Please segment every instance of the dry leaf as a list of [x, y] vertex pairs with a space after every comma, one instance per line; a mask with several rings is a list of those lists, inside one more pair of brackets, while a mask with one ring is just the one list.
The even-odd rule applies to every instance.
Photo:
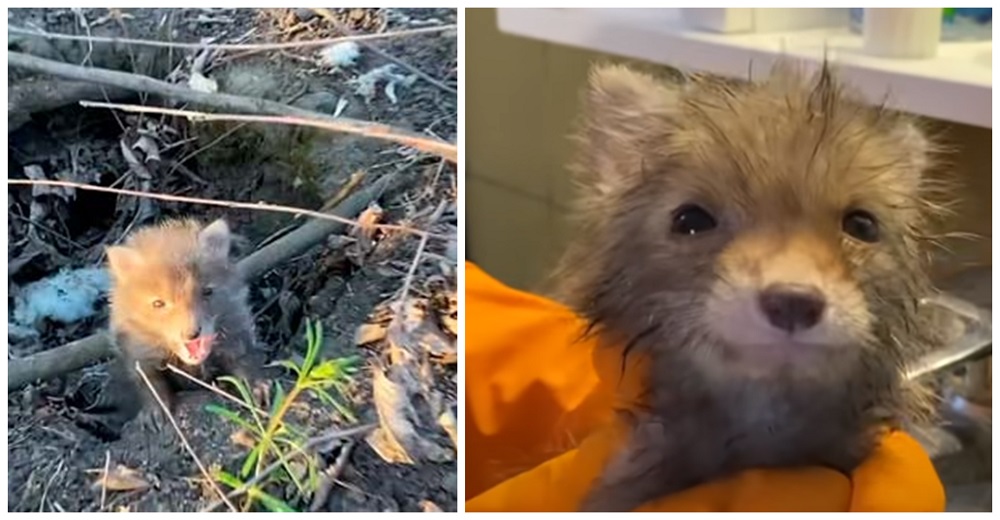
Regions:
[[377, 203], [373, 202], [358, 216], [358, 225], [352, 231], [352, 236], [356, 240], [347, 250], [347, 256], [354, 264], [359, 266], [363, 265], [363, 261], [375, 247], [376, 243], [374, 238], [377, 230], [377, 226], [383, 217], [384, 211]]
[[450, 409], [447, 409], [438, 417], [438, 423], [447, 433], [455, 447], [458, 448], [458, 443], [457, 439], [458, 435], [457, 428], [457, 421], [454, 415]]
[[230, 436], [230, 440], [236, 445], [250, 449], [253, 449], [256, 445], [256, 440], [245, 429], [238, 429]]
[[121, 465], [117, 465], [108, 472], [106, 482], [104, 475], [104, 469], [88, 470], [88, 473], [96, 474], [96, 480], [91, 488], [99, 491], [104, 485], [108, 491], [127, 491], [147, 489], [152, 486], [139, 471]]
[[384, 210], [375, 202], [372, 202], [359, 216], [357, 220], [359, 225], [356, 229], [356, 233], [360, 234], [360, 236], [356, 235], [357, 239], [363, 237], [370, 240], [374, 237], [374, 234], [377, 229], [375, 226], [379, 224], [384, 214]]
[[[64, 200], [71, 201], [75, 198], [75, 189], [71, 187], [40, 185], [34, 185], [32, 188], [32, 195], [35, 197], [46, 194], [50, 194], [58, 196]], [[40, 166], [32, 164], [24, 166], [23, 170], [26, 177], [32, 180], [49, 180], [44, 171]]]
[[151, 175], [147, 169], [142, 164], [142, 163], [129, 146], [125, 142], [122, 138], [119, 143], [122, 154], [126, 161], [130, 166], [133, 173], [142, 180], [151, 180]]
[[443, 512], [442, 509], [433, 502], [429, 500], [422, 500], [420, 503], [423, 512]]
[[445, 308], [440, 310], [438, 318], [444, 328], [454, 336], [458, 337], [458, 322], [457, 318], [458, 314], [458, 300], [455, 291], [450, 291], [447, 296]]
[[[404, 445], [408, 438], [416, 436], [413, 426], [406, 415], [415, 414], [406, 397], [405, 389], [401, 388], [387, 377], [381, 370], [375, 369], [373, 375], [373, 398], [379, 415], [380, 427], [369, 434], [367, 438], [368, 443], [379, 456], [384, 460], [391, 463], [402, 463], [413, 464], [414, 460]], [[403, 438], [399, 439], [400, 433]]]
[[385, 338], [387, 333], [387, 328], [386, 324], [364, 324], [357, 328], [355, 336], [355, 344], [358, 346], [362, 346], [377, 342]]
[[424, 429], [418, 413], [412, 403], [411, 396], [419, 392], [419, 386], [405, 367], [390, 367], [388, 376], [378, 369], [373, 371], [373, 398], [379, 418], [379, 427], [368, 435], [366, 440], [375, 452], [386, 462], [412, 464], [418, 461], [446, 462], [454, 459], [454, 454], [421, 434], [417, 429]]
[[412, 357], [419, 357], [419, 353], [424, 352], [443, 363], [449, 364], [457, 362], [457, 354], [455, 342], [444, 334], [426, 312], [427, 301], [419, 298], [411, 298], [406, 300], [402, 310], [388, 327], [387, 334], [390, 345], [390, 356], [394, 364], [402, 363], [404, 359]]
[[141, 135], [132, 148], [140, 150], [144, 153], [146, 157], [145, 162], [154, 161], [160, 161], [159, 148], [155, 141], [149, 135]]

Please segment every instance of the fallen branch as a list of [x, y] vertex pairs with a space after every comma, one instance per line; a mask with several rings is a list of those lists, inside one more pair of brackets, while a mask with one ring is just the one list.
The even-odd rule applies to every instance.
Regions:
[[[148, 76], [100, 68], [84, 67], [37, 57], [22, 53], [8, 51], [8, 65], [60, 77], [103, 84], [156, 95], [185, 102], [207, 106], [223, 112], [243, 112], [241, 116], [228, 116], [230, 121], [234, 117], [247, 117], [253, 114], [288, 116], [300, 119], [296, 123], [285, 119], [277, 122], [288, 124], [304, 124], [309, 121], [311, 126], [348, 133], [358, 134], [394, 142], [443, 157], [457, 163], [457, 147], [453, 144], [419, 135], [412, 132], [394, 128], [387, 125], [323, 114], [273, 101], [229, 94], [201, 92], [186, 87], [165, 82]], [[157, 111], [144, 107], [146, 111]]]
[[47, 379], [52, 376], [77, 370], [87, 366], [94, 362], [110, 355], [110, 340], [104, 333], [98, 333], [53, 349], [44, 351], [28, 357], [8, 360], [8, 392], [34, 381]]
[[[28, 357], [8, 360], [8, 392], [36, 381], [43, 380], [82, 368], [111, 356], [113, 351], [109, 338], [102, 332]], [[339, 221], [314, 219], [304, 224], [294, 231], [243, 259], [237, 265], [246, 278], [250, 280], [285, 261], [302, 253], [317, 244], [327, 236], [341, 231], [345, 224]], [[383, 177], [346, 199], [331, 212], [335, 215], [357, 215], [391, 186], [409, 182], [412, 177], [395, 175]]]
[[458, 29], [456, 24], [403, 30], [373, 34], [363, 34], [321, 39], [289, 42], [250, 44], [224, 44], [175, 42], [167, 41], [111, 37], [88, 36], [28, 30], [14, 26], [8, 26], [8, 33], [32, 36], [52, 40], [84, 41], [88, 42], [168, 48], [231, 50], [274, 50], [295, 48], [322, 47], [349, 41], [364, 41], [442, 32]]
[[102, 98], [113, 100], [122, 99], [133, 94], [125, 89], [104, 86], [88, 82], [71, 80], [40, 78], [33, 78], [10, 85], [8, 89], [8, 135], [30, 120], [32, 114], [49, 111], [77, 103], [84, 99]]

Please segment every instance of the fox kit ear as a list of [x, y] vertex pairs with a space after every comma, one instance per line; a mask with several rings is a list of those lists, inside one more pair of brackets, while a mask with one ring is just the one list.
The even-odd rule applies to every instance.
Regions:
[[222, 219], [218, 219], [207, 226], [200, 232], [198, 238], [201, 251], [207, 258], [223, 260], [227, 259], [230, 253], [231, 241], [231, 234], [227, 223]]
[[587, 164], [581, 165], [592, 177], [590, 184], [603, 192], [622, 182], [640, 175], [642, 168], [642, 158], [648, 147], [669, 137], [672, 132], [681, 87], [620, 65], [599, 65], [591, 68], [585, 104], [585, 128], [582, 137]]
[[919, 179], [932, 165], [932, 157], [937, 150], [934, 145], [922, 129], [917, 126], [912, 120], [904, 120], [896, 128], [895, 135], [909, 159], [909, 166], [913, 179]]
[[126, 246], [110, 246], [106, 250], [108, 269], [114, 279], [122, 279], [130, 275], [136, 274], [143, 266], [143, 260], [141, 255], [136, 251]]

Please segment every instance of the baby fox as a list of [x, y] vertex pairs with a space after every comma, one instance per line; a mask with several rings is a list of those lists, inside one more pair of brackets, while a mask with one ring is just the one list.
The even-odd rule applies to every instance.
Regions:
[[608, 465], [582, 506], [585, 511], [627, 511], [653, 499], [744, 469], [780, 466], [823, 465], [848, 473], [872, 452], [883, 432], [914, 417], [921, 404], [903, 383], [903, 365], [938, 342], [934, 332], [918, 316], [918, 300], [931, 294], [923, 253], [924, 231], [936, 207], [929, 198], [938, 185], [927, 178], [933, 147], [907, 117], [866, 104], [836, 81], [827, 67], [809, 79], [786, 63], [776, 68], [766, 82], [744, 83], [698, 77], [670, 84], [620, 66], [603, 66], [592, 70], [581, 139], [583, 146], [577, 170], [584, 190], [579, 212], [582, 229], [557, 276], [564, 284], [563, 296], [588, 320], [601, 342], [650, 356], [651, 410], [629, 416], [634, 428], [629, 443]]
[[174, 391], [183, 383], [177, 375], [169, 372], [164, 365], [171, 363], [197, 377], [212, 377], [224, 373], [250, 378], [252, 366], [247, 357], [254, 352], [255, 335], [252, 316], [247, 300], [248, 288], [230, 257], [231, 235], [226, 221], [219, 219], [205, 227], [192, 220], [172, 220], [136, 231], [121, 245], [107, 248], [107, 259], [112, 281], [110, 296], [110, 322], [112, 335], [124, 369], [141, 397], [139, 418], [145, 427], [160, 428], [162, 410], [135, 367], [137, 363], [168, 408], [173, 403]]

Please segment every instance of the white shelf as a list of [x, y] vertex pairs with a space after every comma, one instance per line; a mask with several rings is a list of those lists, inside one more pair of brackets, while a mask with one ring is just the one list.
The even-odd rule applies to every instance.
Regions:
[[682, 70], [707, 72], [730, 77], [747, 77], [752, 63], [755, 76], [765, 74], [780, 55], [790, 55], [814, 64], [821, 64], [824, 53], [837, 65], [843, 79], [856, 87], [872, 102], [882, 102], [888, 94], [889, 107], [929, 117], [992, 129], [992, 42], [942, 42], [936, 58], [921, 60], [898, 60], [873, 57], [863, 53], [861, 37], [843, 28], [757, 34], [718, 34], [688, 29], [681, 17], [681, 9], [523, 9], [499, 8], [498, 15], [500, 30], [507, 33], [672, 66]]

